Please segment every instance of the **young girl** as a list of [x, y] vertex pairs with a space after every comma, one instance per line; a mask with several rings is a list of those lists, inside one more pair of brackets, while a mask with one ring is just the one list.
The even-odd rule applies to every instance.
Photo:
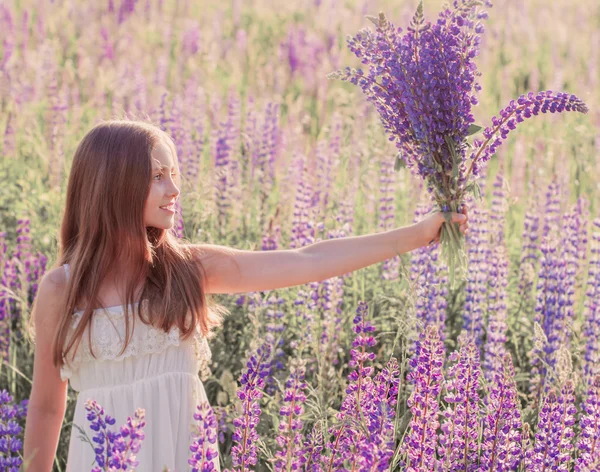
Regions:
[[[215, 245], [183, 243], [169, 231], [173, 224], [175, 203], [180, 195], [181, 178], [174, 143], [162, 129], [142, 121], [118, 120], [99, 123], [85, 135], [75, 152], [67, 189], [66, 204], [60, 231], [58, 260], [41, 280], [31, 316], [35, 342], [33, 383], [25, 429], [24, 457], [33, 472], [51, 471], [66, 407], [67, 381], [78, 394], [73, 423], [93, 437], [84, 405], [89, 398], [97, 401], [120, 425], [140, 407], [146, 410], [145, 438], [137, 457], [139, 471], [187, 471], [195, 406], [208, 399], [198, 372], [211, 358], [207, 340], [227, 312], [223, 307], [212, 303], [207, 294], [231, 294], [290, 287], [341, 275], [439, 240], [443, 214], [434, 212], [419, 223], [382, 233], [322, 241], [300, 249], [272, 251], [242, 251]], [[79, 438], [79, 429], [72, 428], [66, 471], [90, 471], [96, 457], [93, 448]], [[459, 223], [463, 234], [468, 227], [466, 206], [462, 214], [452, 213], [452, 221]], [[215, 470], [219, 470], [218, 458], [214, 460]]]

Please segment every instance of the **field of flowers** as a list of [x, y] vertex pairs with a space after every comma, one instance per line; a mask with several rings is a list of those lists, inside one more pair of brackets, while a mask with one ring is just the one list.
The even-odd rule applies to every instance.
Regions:
[[[478, 61], [482, 90], [473, 114], [480, 126], [520, 94], [549, 90], [573, 93], [587, 103], [590, 113], [545, 113], [518, 126], [481, 171], [482, 201], [469, 201], [468, 280], [451, 289], [439, 245], [428, 246], [350, 274], [284, 290], [214, 297], [232, 312], [211, 342], [212, 362], [203, 380], [212, 408], [198, 405], [198, 426], [213, 431], [190, 444], [190, 468], [210, 471], [203, 463], [218, 447], [223, 469], [237, 470], [600, 471], [600, 4], [597, 0], [506, 0], [491, 7]], [[0, 470], [18, 470], [33, 366], [33, 346], [24, 331], [40, 278], [56, 257], [57, 236], [72, 153], [83, 134], [101, 118], [146, 115], [174, 137], [184, 178], [175, 232], [188, 240], [258, 250], [297, 248], [320, 240], [384, 231], [420, 220], [432, 207], [425, 188], [408, 168], [394, 169], [397, 150], [387, 138], [374, 108], [354, 85], [325, 77], [334, 70], [362, 65], [346, 44], [346, 37], [374, 24], [364, 17], [382, 12], [399, 27], [408, 25], [417, 6], [416, 0], [233, 0], [226, 2], [179, 0], [7, 0], [0, 3], [0, 431]], [[103, 444], [96, 470], [109, 470], [102, 460], [111, 450], [115, 462], [127, 464], [127, 453], [143, 446], [144, 410], [133, 411], [122, 435]], [[64, 472], [76, 396], [71, 389], [54, 470]], [[122, 431], [91, 398], [86, 407], [97, 429]], [[425, 17], [434, 21], [442, 1], [426, 0]]]

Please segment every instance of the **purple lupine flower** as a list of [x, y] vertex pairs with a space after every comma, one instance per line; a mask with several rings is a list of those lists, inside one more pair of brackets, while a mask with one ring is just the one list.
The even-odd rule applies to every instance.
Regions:
[[181, 39], [182, 51], [183, 55], [187, 58], [194, 56], [198, 52], [199, 48], [199, 44], [201, 40], [201, 29], [198, 21], [194, 20], [191, 25], [182, 32]]
[[562, 232], [560, 246], [560, 258], [564, 263], [563, 274], [559, 288], [558, 295], [559, 299], [558, 306], [558, 316], [556, 322], [556, 330], [560, 333], [559, 340], [559, 344], [568, 348], [570, 344], [570, 333], [572, 329], [572, 324], [575, 313], [575, 294], [578, 281], [580, 250], [580, 228], [577, 208], [575, 208], [563, 215], [561, 222]]
[[138, 466], [139, 462], [135, 460], [135, 456], [141, 447], [145, 435], [142, 430], [146, 424], [144, 419], [145, 415], [145, 409], [138, 408], [135, 413], [135, 418], [128, 417], [125, 425], [120, 428], [120, 432], [114, 432], [108, 426], [114, 425], [116, 420], [105, 412], [104, 408], [93, 399], [88, 399], [85, 404], [85, 408], [88, 413], [86, 417], [90, 424], [90, 429], [98, 433], [91, 439], [97, 445], [93, 446], [95, 454], [95, 466], [91, 472], [99, 472], [103, 470], [125, 469]]
[[482, 208], [474, 207], [471, 219], [473, 225], [466, 240], [469, 263], [469, 272], [465, 289], [466, 294], [463, 315], [463, 329], [473, 336], [478, 347], [482, 344], [485, 322], [484, 317], [487, 303], [486, 296], [487, 287], [490, 276], [488, 271], [490, 254], [489, 231], [488, 227], [489, 217], [489, 210]]
[[564, 382], [560, 394], [554, 389], [550, 390], [539, 413], [538, 425], [533, 452], [530, 456], [527, 471], [538, 472], [545, 470], [557, 470], [568, 471], [572, 456], [573, 444], [575, 416], [576, 410], [574, 404], [574, 383], [569, 379]]
[[536, 94], [532, 92], [521, 96], [516, 100], [511, 100], [508, 106], [500, 111], [500, 117], [492, 117], [492, 127], [486, 127], [483, 132], [484, 140], [474, 140], [474, 149], [471, 154], [473, 173], [477, 176], [477, 170], [480, 164], [489, 160], [511, 131], [515, 129], [517, 124], [532, 116], [548, 112], [553, 113], [567, 111], [576, 111], [584, 114], [588, 112], [587, 105], [574, 95], [560, 92], [556, 93], [549, 91], [541, 91]]
[[500, 368], [506, 351], [505, 345], [507, 341], [507, 303], [508, 267], [509, 263], [507, 249], [504, 244], [500, 244], [491, 249], [491, 257], [488, 263], [488, 309], [486, 333], [486, 338], [483, 349], [484, 353], [483, 370], [488, 381], [494, 379], [494, 372]]
[[18, 472], [22, 462], [20, 454], [23, 444], [21, 434], [24, 428], [18, 423], [27, 417], [28, 399], [23, 400], [18, 404], [12, 404], [14, 398], [5, 390], [0, 390], [0, 470], [8, 472]]
[[229, 216], [229, 209], [232, 205], [230, 196], [228, 192], [230, 185], [229, 179], [231, 178], [230, 171], [233, 149], [231, 145], [232, 136], [230, 132], [231, 126], [231, 122], [227, 121], [221, 123], [221, 127], [212, 131], [213, 151], [214, 156], [215, 190], [215, 199], [217, 210], [217, 223], [221, 230], [226, 226]]
[[[477, 102], [475, 94], [481, 87], [474, 81], [478, 74], [473, 58], [477, 56], [483, 27], [480, 21], [488, 16], [477, 4], [454, 3], [454, 10], [444, 9], [434, 24], [424, 22], [422, 1], [406, 33], [401, 36], [402, 28], [396, 29], [380, 12], [379, 19], [369, 18], [378, 26], [375, 35], [368, 29], [362, 30], [353, 38], [348, 39], [349, 48], [371, 68], [367, 77], [362, 70], [347, 69], [327, 75], [331, 78], [339, 78], [360, 85], [367, 98], [377, 109], [384, 127], [401, 152], [401, 159], [411, 170], [427, 181], [427, 188], [434, 196], [441, 211], [458, 211], [466, 192], [472, 189], [466, 186], [466, 139], [474, 119], [470, 110]], [[455, 228], [443, 226], [442, 233], [442, 245], [448, 257], [451, 284], [453, 283], [456, 264], [463, 270], [466, 256], [460, 244], [462, 240]], [[448, 237], [453, 237], [454, 250], [448, 252]]]
[[532, 289], [534, 281], [534, 273], [537, 268], [539, 229], [539, 223], [540, 217], [538, 211], [526, 211], [524, 223], [524, 228], [521, 237], [522, 245], [519, 269], [519, 293], [525, 303], [529, 302], [532, 297]]
[[411, 370], [406, 379], [415, 386], [407, 402], [412, 414], [407, 433], [404, 440], [403, 449], [407, 456], [405, 467], [406, 472], [416, 472], [422, 470], [435, 470], [438, 463], [435, 452], [437, 441], [436, 431], [439, 426], [439, 410], [438, 397], [443, 379], [442, 374], [445, 353], [443, 344], [440, 339], [437, 327], [428, 325], [416, 342], [415, 354], [410, 361]]
[[367, 467], [371, 470], [376, 470], [380, 471], [388, 469], [395, 450], [394, 424], [399, 384], [399, 367], [396, 358], [392, 357], [386, 366], [376, 375], [374, 380], [375, 388], [373, 392], [372, 407], [368, 416], [368, 427], [370, 435], [361, 444], [362, 448], [359, 452], [363, 458], [361, 468]]
[[306, 436], [306, 438], [303, 444], [302, 456], [304, 460], [304, 470], [312, 472], [325, 472], [322, 463], [324, 458], [322, 457], [323, 449], [323, 434], [321, 422], [317, 421], [313, 426], [310, 432]]
[[236, 444], [232, 447], [231, 454], [234, 467], [238, 470], [244, 471], [258, 462], [257, 447], [258, 434], [256, 430], [261, 415], [260, 400], [263, 396], [264, 378], [270, 373], [271, 365], [271, 346], [267, 343], [262, 343], [255, 353], [251, 355], [240, 378], [241, 387], [237, 391], [238, 398], [241, 402], [241, 416], [235, 418], [233, 422], [236, 429], [233, 434], [233, 440]]
[[[529, 423], [523, 422], [523, 428], [521, 438], [522, 464], [525, 464], [525, 467], [532, 463], [532, 460], [534, 456], [534, 450], [532, 445], [531, 436], [531, 428]], [[526, 471], [530, 469], [525, 468]]]
[[334, 434], [334, 440], [328, 443], [331, 455], [325, 466], [327, 470], [344, 470], [344, 463], [349, 460], [352, 470], [388, 470], [395, 449], [394, 422], [399, 380], [399, 370], [397, 360], [392, 357], [386, 367], [372, 380], [373, 366], [365, 366], [366, 361], [374, 360], [374, 353], [364, 351], [368, 347], [375, 347], [376, 341], [370, 333], [375, 329], [365, 318], [368, 307], [366, 303], [360, 301], [354, 321], [353, 331], [357, 334], [352, 347], [360, 347], [360, 351], [355, 349], [351, 350], [352, 359], [348, 365], [357, 368], [348, 375], [349, 382], [338, 416], [339, 424], [331, 428], [330, 433]]
[[542, 233], [542, 238], [547, 237], [551, 232], [555, 232], [559, 229], [561, 206], [561, 192], [562, 190], [555, 174], [546, 192], [546, 200], [543, 214], [544, 216], [544, 221]]
[[[279, 104], [269, 102], [266, 106], [265, 114], [262, 128], [255, 138], [258, 142], [255, 155], [253, 155], [251, 179], [256, 182], [256, 188], [260, 189], [260, 205], [261, 225], [264, 224], [263, 218], [266, 212], [266, 206], [267, 198], [273, 188], [275, 176], [275, 167], [274, 163], [277, 150], [276, 147], [277, 134], [279, 133], [278, 118]], [[258, 178], [254, 176], [255, 172], [258, 172]]]
[[264, 320], [264, 329], [266, 330], [265, 341], [273, 347], [274, 352], [271, 362], [271, 368], [268, 375], [264, 378], [264, 392], [272, 396], [279, 388], [274, 374], [284, 368], [283, 358], [286, 356], [283, 347], [285, 344], [285, 340], [282, 334], [285, 328], [284, 324], [281, 321], [285, 314], [278, 306], [284, 304], [285, 300], [281, 297], [269, 296], [268, 299], [264, 299], [259, 292], [253, 292], [245, 297], [249, 299], [248, 306], [248, 312], [260, 312], [261, 320]]
[[[348, 67], [332, 73], [326, 77], [349, 81], [360, 87], [379, 113], [381, 121], [391, 141], [395, 141], [404, 163], [425, 181], [440, 210], [458, 212], [468, 192], [476, 193], [476, 178], [480, 173], [482, 165], [487, 162], [517, 123], [540, 112], [588, 111], [584, 103], [573, 95], [549, 92], [523, 95], [509, 104], [483, 133], [484, 139], [474, 139], [472, 152], [468, 152], [466, 138], [481, 129], [473, 125], [474, 119], [471, 108], [478, 103], [476, 94], [481, 88], [475, 77], [480, 76], [473, 58], [478, 55], [483, 26], [480, 20], [487, 19], [487, 14], [483, 8], [491, 6], [491, 2], [456, 1], [442, 10], [436, 23], [425, 22], [422, 1], [404, 35], [401, 28], [396, 29], [381, 12], [379, 18], [367, 17], [378, 26], [374, 35], [369, 29], [362, 30], [354, 37], [348, 38], [348, 46], [363, 63], [369, 65], [369, 73]], [[443, 224], [441, 240], [450, 271], [450, 282], [454, 286], [456, 268], [466, 276], [466, 255], [463, 250], [461, 234], [454, 225]]]
[[129, 470], [129, 466], [134, 470], [139, 464], [135, 455], [139, 452], [146, 434], [142, 431], [146, 424], [145, 419], [145, 410], [142, 408], [137, 408], [134, 414], [134, 418], [127, 417], [125, 425], [121, 426], [119, 435], [115, 439], [113, 449], [113, 458], [110, 470]]
[[490, 391], [486, 399], [486, 409], [483, 421], [483, 431], [481, 443], [480, 472], [490, 471], [509, 472], [517, 469], [522, 459], [522, 437], [519, 431], [522, 426], [521, 416], [519, 408], [518, 394], [514, 378], [515, 374], [510, 353], [505, 353], [500, 369], [494, 371], [494, 376], [490, 386]]
[[102, 27], [100, 32], [102, 40], [102, 48], [103, 52], [100, 57], [100, 61], [105, 58], [109, 61], [115, 61], [114, 46], [114, 42], [110, 39], [109, 35], [109, 31], [107, 27]]
[[167, 116], [167, 98], [169, 94], [166, 90], [161, 96], [161, 99], [159, 107], [157, 111], [158, 115], [158, 122], [160, 127], [163, 131], [167, 131], [168, 125], [171, 121], [171, 118]]
[[468, 471], [477, 469], [477, 458], [478, 454], [477, 445], [479, 419], [478, 415], [480, 363], [479, 358], [479, 351], [473, 337], [463, 331], [459, 337], [460, 350], [452, 353], [448, 359], [455, 363], [448, 368], [448, 379], [445, 383], [446, 394], [443, 398], [448, 405], [446, 409], [442, 411], [442, 416], [446, 420], [442, 422], [439, 453], [440, 459], [443, 463], [443, 469], [451, 471], [461, 470]]
[[[191, 118], [191, 126], [193, 134], [189, 158], [186, 163], [185, 170], [187, 177], [192, 184], [194, 188], [199, 184], [200, 164], [204, 150], [205, 144], [205, 129], [204, 118], [206, 105], [204, 100], [195, 99], [191, 101], [190, 107], [192, 107]], [[185, 96], [195, 97], [195, 91], [198, 87], [198, 81], [190, 79], [186, 87]]]
[[228, 415], [227, 408], [223, 406], [214, 406], [213, 409], [218, 420], [218, 440], [220, 444], [225, 444], [225, 435], [229, 430], [227, 425], [227, 421]]
[[231, 88], [228, 99], [227, 131], [229, 136], [229, 145], [231, 149], [231, 153], [229, 161], [227, 184], [226, 192], [228, 193], [228, 197], [237, 207], [234, 212], [244, 211], [240, 206], [243, 205], [242, 186], [242, 168], [243, 164], [240, 157], [241, 139], [241, 100], [236, 91], [235, 88]]
[[574, 472], [586, 472], [592, 470], [592, 466], [600, 466], [600, 375], [596, 375], [589, 384], [585, 401], [582, 406], [582, 416], [579, 423], [580, 429], [577, 445], [577, 456], [574, 467]]
[[[540, 269], [535, 314], [535, 321], [543, 328], [547, 341], [544, 351], [543, 361], [552, 367], [556, 366], [556, 357], [560, 346], [569, 346], [571, 325], [574, 314], [575, 277], [577, 272], [577, 236], [573, 234], [573, 229], [569, 227], [568, 221], [572, 219], [572, 213], [566, 213], [561, 220], [561, 226], [566, 227], [559, 238], [553, 233], [543, 239], [541, 250], [543, 255]], [[535, 379], [539, 374], [544, 385], [545, 369], [538, 359], [533, 359], [532, 363]], [[536, 389], [540, 389], [540, 385], [537, 381], [531, 384]]]
[[539, 412], [538, 416], [537, 431], [535, 435], [535, 443], [532, 448], [528, 450], [526, 464], [526, 470], [536, 472], [542, 471], [547, 465], [546, 460], [552, 440], [551, 435], [554, 412], [557, 408], [557, 396], [556, 391], [552, 388], [546, 397], [542, 407]]
[[[428, 245], [417, 249], [411, 252], [410, 279], [415, 288], [416, 293], [415, 312], [421, 326], [434, 325], [438, 326], [441, 340], [444, 341], [446, 337], [446, 315], [448, 290], [447, 277], [439, 260], [439, 245]], [[432, 210], [431, 206], [421, 202], [415, 210], [414, 224], [419, 221]]]
[[543, 346], [543, 351], [539, 351], [535, 343], [531, 353], [531, 374], [530, 391], [534, 398], [538, 397], [546, 384], [546, 369], [543, 363], [547, 363], [551, 366], [555, 366], [555, 354], [560, 346], [562, 323], [559, 310], [559, 296], [560, 286], [563, 281], [565, 262], [557, 254], [558, 241], [555, 232], [543, 239], [541, 246], [542, 258], [541, 258], [537, 288], [534, 321], [542, 328], [546, 341]]
[[315, 242], [314, 219], [314, 208], [312, 205], [313, 189], [308, 177], [309, 177], [308, 169], [306, 169], [304, 158], [295, 161], [296, 171], [300, 177], [297, 186], [294, 205], [293, 218], [290, 231], [291, 236], [290, 241], [290, 247], [294, 249], [306, 246]]
[[294, 359], [290, 363], [290, 376], [286, 384], [286, 390], [283, 397], [283, 404], [280, 409], [281, 421], [279, 425], [279, 433], [276, 439], [278, 447], [275, 453], [274, 471], [280, 471], [295, 470], [300, 470], [306, 462], [306, 458], [301, 453], [301, 446], [304, 441], [304, 436], [302, 432], [303, 421], [300, 418], [304, 411], [303, 404], [306, 400], [305, 390], [308, 385], [304, 382], [305, 368], [305, 361]]
[[491, 244], [499, 244], [504, 241], [505, 221], [508, 206], [505, 192], [503, 188], [504, 182], [503, 173], [501, 169], [496, 175], [493, 186], [491, 210], [490, 215], [490, 222]]
[[217, 434], [217, 422], [216, 417], [212, 408], [208, 402], [204, 401], [199, 405], [197, 405], [197, 411], [193, 416], [198, 422], [192, 443], [189, 449], [193, 453], [187, 462], [192, 466], [192, 472], [209, 472], [216, 469], [213, 460], [218, 457]]
[[[589, 209], [589, 201], [583, 197], [579, 197], [575, 205], [573, 225], [574, 225], [574, 234], [578, 235], [577, 250], [578, 260], [581, 262], [585, 261], [587, 257], [588, 235]], [[583, 268], [583, 263], [579, 265]]]
[[351, 451], [357, 449], [361, 434], [355, 424], [360, 423], [361, 414], [366, 416], [367, 403], [364, 398], [369, 398], [369, 394], [374, 387], [372, 376], [374, 368], [366, 363], [375, 359], [375, 354], [365, 350], [376, 345], [376, 340], [371, 334], [376, 328], [367, 320], [368, 306], [366, 302], [360, 301], [356, 310], [356, 315], [353, 320], [353, 331], [356, 335], [350, 351], [351, 359], [348, 363], [349, 367], [356, 368], [348, 374], [349, 385], [346, 389], [346, 393], [339, 411], [336, 415], [338, 423], [330, 428], [329, 433], [334, 436], [334, 440], [328, 443], [328, 448], [331, 454], [326, 466], [327, 470], [340, 470], [346, 458], [357, 461], [358, 457], [351, 457]]
[[[344, 432], [346, 436], [342, 438], [340, 450], [342, 458], [348, 459], [352, 470], [388, 470], [395, 450], [395, 433], [394, 422], [399, 380], [399, 370], [397, 360], [392, 357], [385, 368], [380, 371], [372, 381], [370, 377], [359, 378], [357, 392], [361, 391], [363, 395], [344, 399], [344, 406], [349, 413], [351, 404], [355, 406], [353, 416], [347, 415], [344, 420], [347, 424]], [[342, 461], [338, 459], [335, 471], [342, 467]]]
[[287, 38], [279, 46], [279, 56], [283, 62], [287, 62], [292, 77], [298, 76], [302, 76], [302, 82], [306, 88], [311, 91], [315, 89], [317, 85], [317, 68], [323, 63], [325, 52], [325, 43], [304, 26], [300, 25], [294, 25], [289, 28]]
[[135, 12], [135, 7], [137, 0], [122, 0], [118, 13], [118, 22], [119, 26], [122, 23], [130, 16]]
[[600, 373], [600, 218], [596, 218], [593, 222], [593, 226], [597, 229], [592, 235], [591, 253], [589, 264], [586, 297], [584, 303], [584, 320], [583, 333], [585, 341], [584, 366], [584, 371], [586, 378], [590, 379], [594, 376]]

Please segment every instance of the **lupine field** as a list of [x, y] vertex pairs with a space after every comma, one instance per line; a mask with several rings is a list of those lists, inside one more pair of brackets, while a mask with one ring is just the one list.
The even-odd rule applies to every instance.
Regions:
[[[504, 0], [490, 5], [476, 61], [481, 89], [472, 112], [479, 127], [497, 126], [495, 115], [538, 93], [535, 100], [551, 99], [550, 91], [574, 95], [587, 104], [587, 114], [563, 112], [563, 104], [544, 107], [517, 126], [509, 125], [478, 172], [481, 199], [469, 195], [469, 230], [466, 236], [467, 277], [452, 288], [440, 244], [430, 245], [340, 277], [270, 292], [212, 296], [231, 312], [211, 342], [212, 361], [202, 376], [211, 405], [197, 405], [198, 436], [190, 445], [189, 470], [212, 470], [206, 463], [219, 452], [223, 471], [596, 471], [600, 469], [600, 8], [598, 0]], [[385, 231], [419, 221], [433, 208], [423, 181], [407, 166], [396, 166], [398, 150], [389, 139], [374, 106], [356, 84], [327, 75], [347, 67], [366, 69], [349, 38], [373, 24], [381, 11], [396, 27], [408, 27], [418, 6], [417, 0], [233, 0], [226, 2], [179, 0], [4, 0], [0, 8], [0, 471], [22, 471], [22, 442], [33, 368], [33, 345], [26, 328], [40, 278], [56, 259], [58, 231], [72, 155], [81, 137], [100, 119], [129, 116], [150, 119], [174, 138], [183, 179], [179, 211], [173, 232], [190, 242], [217, 244], [257, 251], [299, 248], [321, 240]], [[145, 413], [142, 406], [121, 426], [91, 397], [85, 407], [99, 437], [82, 439], [81, 447], [97, 447], [97, 461], [89, 470], [135, 470], [135, 452], [144, 447]], [[80, 434], [71, 423], [77, 393], [71, 390], [53, 470], [64, 471], [70, 434]], [[434, 22], [443, 4], [438, 0], [423, 3], [425, 18]]]

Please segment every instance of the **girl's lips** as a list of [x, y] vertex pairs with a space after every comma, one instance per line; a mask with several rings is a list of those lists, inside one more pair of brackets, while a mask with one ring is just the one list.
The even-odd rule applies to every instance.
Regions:
[[161, 209], [170, 213], [175, 213], [175, 211], [174, 206], [170, 207], [158, 207]]

